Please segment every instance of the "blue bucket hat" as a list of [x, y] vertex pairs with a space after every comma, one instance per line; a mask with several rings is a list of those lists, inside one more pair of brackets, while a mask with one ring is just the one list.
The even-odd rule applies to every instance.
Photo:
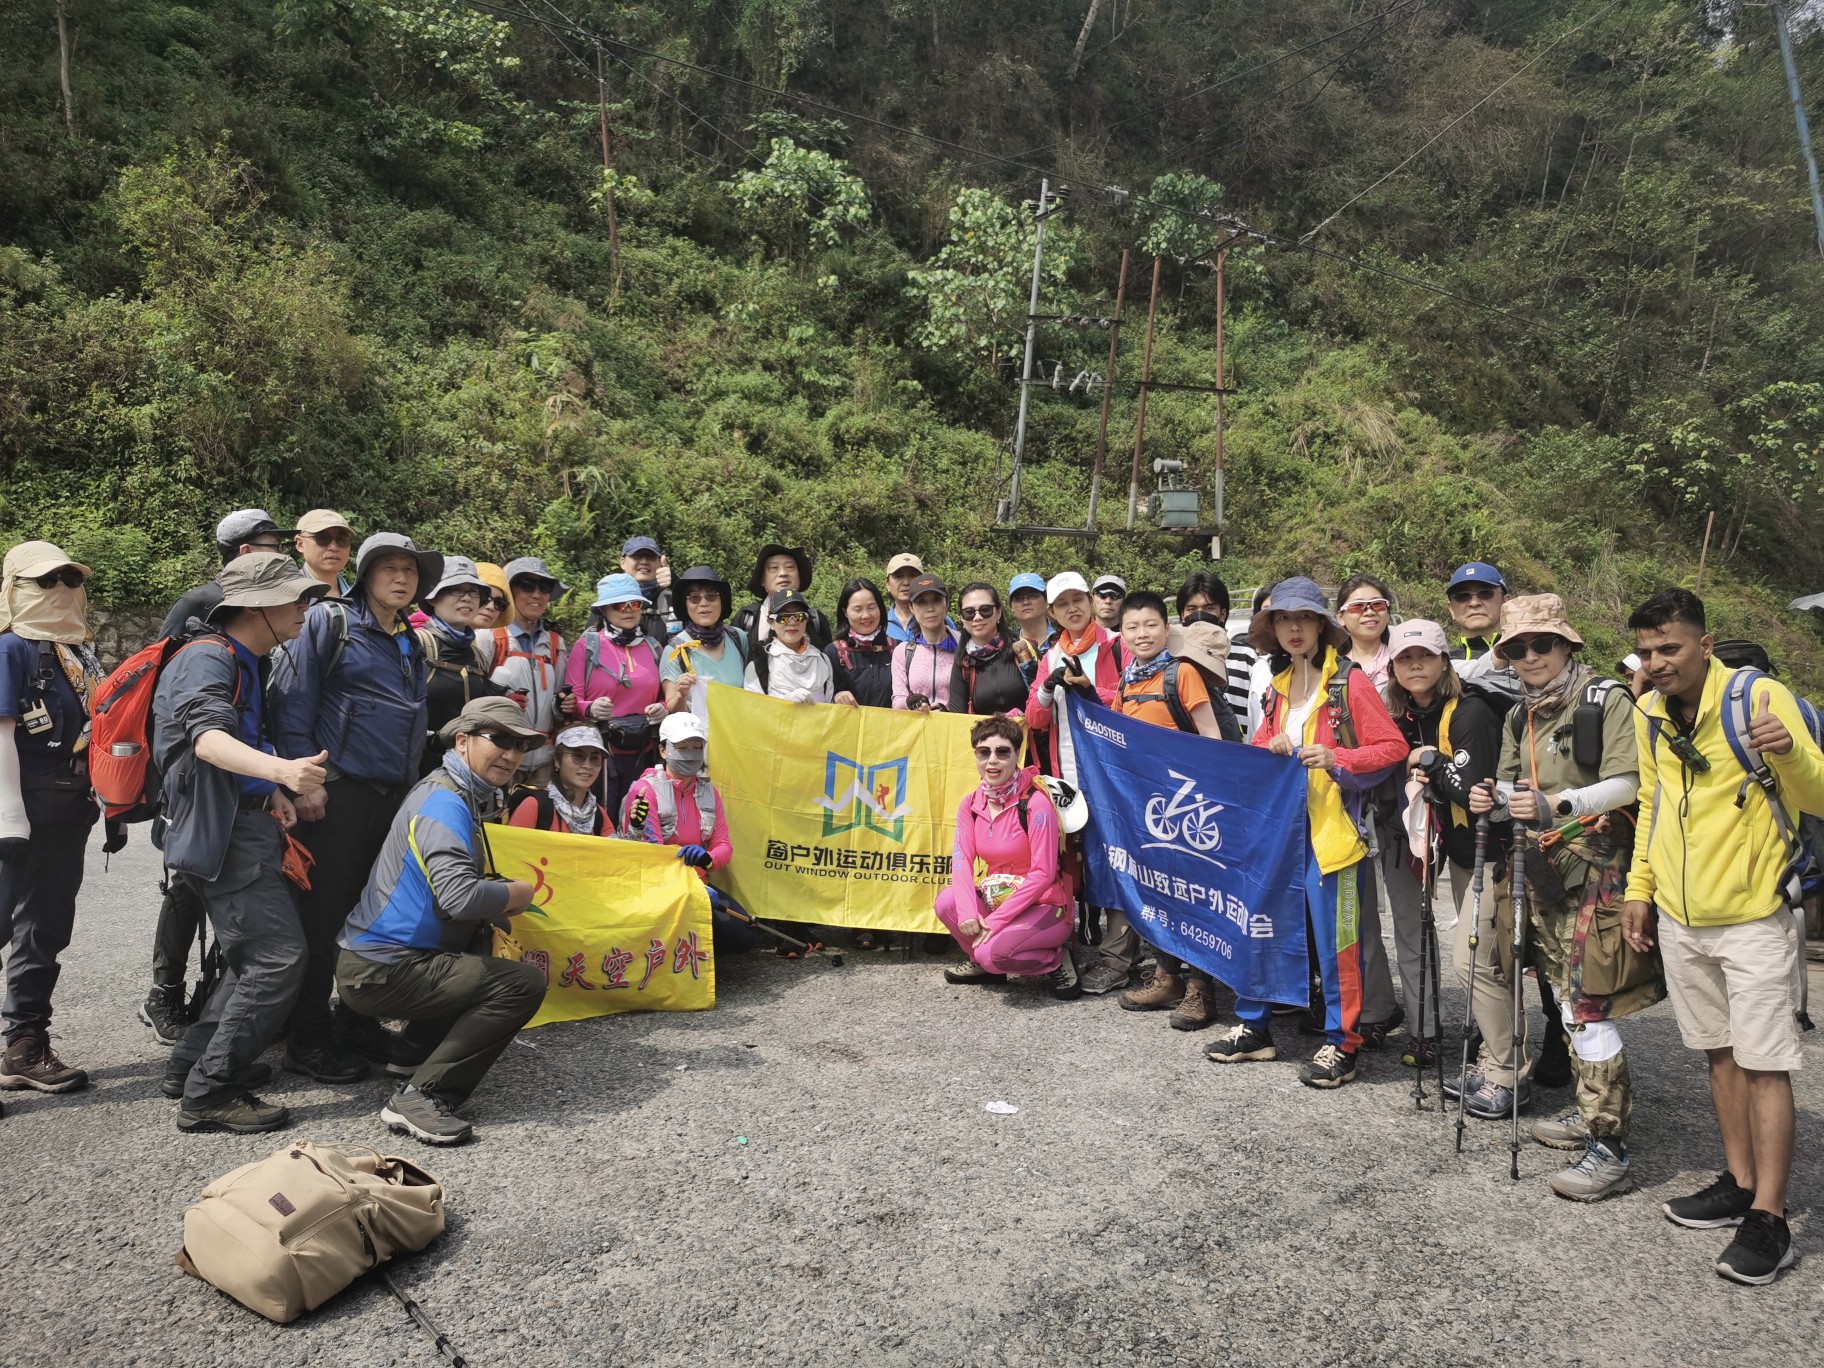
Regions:
[[621, 572], [616, 572], [602, 577], [597, 582], [595, 598], [592, 606], [599, 609], [611, 605], [638, 602], [644, 605], [646, 600], [639, 584], [632, 576]]
[[1292, 577], [1274, 585], [1262, 610], [1251, 620], [1248, 642], [1259, 654], [1266, 655], [1279, 649], [1274, 624], [1274, 615], [1281, 612], [1309, 612], [1316, 615], [1325, 628], [1324, 639], [1327, 644], [1340, 649], [1349, 642], [1348, 632], [1335, 620], [1325, 595], [1314, 581], [1305, 577]]
[[1009, 601], [1016, 592], [1031, 589], [1043, 595], [1046, 590], [1046, 580], [1040, 575], [1033, 572], [1023, 572], [1014, 576], [1010, 582], [1008, 594]]

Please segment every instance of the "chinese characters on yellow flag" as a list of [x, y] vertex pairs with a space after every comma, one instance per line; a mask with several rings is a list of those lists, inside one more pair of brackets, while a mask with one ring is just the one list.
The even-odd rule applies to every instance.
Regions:
[[942, 933], [932, 909], [936, 895], [950, 880], [956, 813], [963, 798], [978, 783], [968, 739], [977, 717], [789, 703], [714, 683], [708, 687], [710, 718], [709, 771], [722, 796], [735, 853], [714, 881], [756, 917], [867, 929]]
[[715, 1005], [709, 896], [699, 876], [676, 858], [676, 849], [637, 842], [489, 825], [486, 834], [496, 873], [535, 885], [531, 907], [513, 918], [510, 937], [496, 932], [496, 952], [538, 966], [546, 976], [546, 995], [532, 1026], [634, 1010], [702, 1010]]

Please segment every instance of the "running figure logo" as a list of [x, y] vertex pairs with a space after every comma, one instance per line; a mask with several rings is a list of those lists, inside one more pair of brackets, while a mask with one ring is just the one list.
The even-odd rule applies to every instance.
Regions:
[[1221, 847], [1221, 831], [1215, 819], [1226, 808], [1223, 804], [1211, 802], [1195, 791], [1196, 781], [1175, 771], [1168, 771], [1170, 779], [1183, 781], [1169, 799], [1164, 793], [1154, 793], [1145, 804], [1144, 817], [1146, 829], [1156, 839], [1143, 845], [1147, 849], [1172, 849], [1227, 870], [1228, 865], [1212, 855]]
[[905, 757], [870, 765], [830, 752], [826, 754], [825, 793], [814, 801], [823, 811], [822, 833], [825, 837], [864, 827], [895, 842], [903, 842], [905, 818], [911, 809], [906, 799], [908, 761]]

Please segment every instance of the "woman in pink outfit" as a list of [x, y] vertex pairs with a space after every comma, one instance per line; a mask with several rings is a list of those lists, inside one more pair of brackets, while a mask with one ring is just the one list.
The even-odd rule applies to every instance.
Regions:
[[[1016, 758], [1023, 736], [1019, 722], [1000, 714], [980, 721], [970, 734], [981, 784], [959, 807], [951, 886], [936, 899], [935, 913], [970, 958], [966, 965], [944, 971], [950, 983], [1001, 983], [1007, 974], [1048, 975], [1053, 996], [1066, 1000], [1080, 995], [1076, 971], [1066, 947], [1074, 928], [1072, 883], [1059, 869], [1059, 824], [1049, 796], [1036, 782], [1037, 769], [1020, 769]], [[986, 867], [980, 881], [975, 873], [978, 860]]]

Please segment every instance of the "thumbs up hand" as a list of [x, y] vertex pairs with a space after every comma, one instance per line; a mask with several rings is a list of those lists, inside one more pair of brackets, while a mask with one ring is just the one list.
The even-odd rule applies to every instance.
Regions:
[[656, 583], [662, 588], [670, 588], [673, 581], [673, 575], [667, 556], [661, 555], [655, 577]]
[[291, 760], [281, 760], [279, 764], [280, 776], [278, 783], [301, 797], [321, 792], [325, 785], [328, 754], [326, 750], [313, 757]]
[[1771, 710], [1767, 700], [1767, 694], [1763, 694], [1756, 704], [1751, 720], [1747, 744], [1753, 750], [1772, 755], [1784, 755], [1790, 753], [1793, 747], [1793, 738], [1787, 727]]

